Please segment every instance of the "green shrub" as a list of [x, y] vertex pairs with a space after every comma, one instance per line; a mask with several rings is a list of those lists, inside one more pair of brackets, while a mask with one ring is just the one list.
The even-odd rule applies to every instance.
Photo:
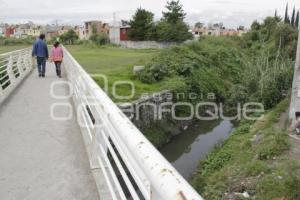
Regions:
[[249, 163], [245, 166], [245, 174], [248, 176], [256, 176], [262, 173], [263, 172], [264, 174], [269, 173], [271, 169], [269, 167], [266, 163], [258, 160], [254, 160], [256, 161], [253, 161]]
[[219, 146], [221, 147], [215, 149], [211, 154], [209, 154], [205, 160], [206, 161], [201, 162], [201, 172], [203, 176], [219, 169], [223, 167], [231, 158], [231, 153], [222, 148], [222, 146]]
[[104, 45], [109, 43], [109, 38], [107, 34], [103, 33], [98, 33], [100, 34], [93, 34], [90, 38], [90, 39], [94, 44], [99, 45]]
[[29, 45], [33, 44], [36, 39], [35, 37], [18, 38], [1, 37], [0, 38], [0, 45], [6, 46], [7, 45]]
[[287, 134], [283, 132], [275, 131], [271, 129], [270, 129], [265, 132], [265, 136], [259, 147], [257, 151], [258, 155], [258, 158], [261, 160], [266, 160], [271, 159], [275, 156], [279, 156], [281, 154], [285, 151], [289, 149], [290, 145]]

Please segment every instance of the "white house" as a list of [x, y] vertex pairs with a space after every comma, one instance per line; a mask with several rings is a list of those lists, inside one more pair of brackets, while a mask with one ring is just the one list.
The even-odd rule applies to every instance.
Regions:
[[5, 35], [5, 26], [0, 25], [0, 37], [4, 37]]

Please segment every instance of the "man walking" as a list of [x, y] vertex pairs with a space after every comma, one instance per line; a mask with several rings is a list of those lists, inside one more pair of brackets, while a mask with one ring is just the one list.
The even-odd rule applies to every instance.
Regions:
[[45, 77], [46, 65], [46, 60], [47, 60], [49, 56], [48, 52], [48, 48], [46, 42], [43, 40], [45, 40], [45, 36], [46, 35], [42, 34], [38, 37], [40, 38], [34, 43], [32, 52], [32, 56], [37, 58], [37, 65], [38, 69], [39, 77]]

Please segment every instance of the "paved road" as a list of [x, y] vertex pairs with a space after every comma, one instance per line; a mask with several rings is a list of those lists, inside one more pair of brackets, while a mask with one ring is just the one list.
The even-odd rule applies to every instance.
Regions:
[[[27, 78], [8, 100], [0, 108], [0, 199], [7, 200], [95, 200], [99, 199], [96, 185], [89, 167], [88, 159], [80, 132], [74, 116], [69, 121], [55, 121], [50, 116], [50, 108], [53, 103], [70, 103], [70, 100], [57, 100], [51, 97], [50, 92], [50, 85], [55, 81], [59, 80], [55, 75], [54, 66], [48, 63], [46, 78], [39, 78], [35, 71]], [[61, 107], [55, 110], [55, 114], [62, 117], [68, 115], [69, 110]], [[67, 94], [69, 90], [65, 87], [54, 87], [55, 94]]]

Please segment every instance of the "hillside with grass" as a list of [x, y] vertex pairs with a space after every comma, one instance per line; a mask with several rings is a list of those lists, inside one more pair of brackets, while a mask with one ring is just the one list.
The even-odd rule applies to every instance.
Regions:
[[[205, 199], [215, 200], [224, 199], [247, 199], [241, 194], [246, 193], [253, 199], [262, 200], [271, 199], [278, 199], [295, 200], [300, 199], [300, 195], [299, 191], [300, 185], [300, 163], [299, 159], [300, 155], [300, 146], [290, 139], [287, 133], [287, 118], [280, 122], [280, 116], [287, 110], [289, 103], [288, 98], [281, 102], [272, 110], [255, 122], [251, 121], [243, 121], [240, 125], [225, 142], [219, 145], [214, 151], [209, 154], [205, 160], [200, 163], [198, 171], [193, 176], [192, 184]], [[282, 123], [278, 127], [277, 123]]]

